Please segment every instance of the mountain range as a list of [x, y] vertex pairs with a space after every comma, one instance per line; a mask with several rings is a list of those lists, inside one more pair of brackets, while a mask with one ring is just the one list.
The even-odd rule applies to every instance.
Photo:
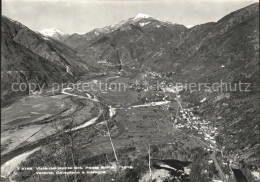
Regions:
[[[20, 57], [26, 55], [30, 57], [35, 56], [35, 58], [28, 59], [43, 59], [48, 60], [48, 64], [57, 64], [52, 69], [58, 69], [57, 72], [66, 72], [66, 65], [75, 68], [80, 67], [80, 71], [87, 72], [89, 64], [103, 71], [122, 71], [128, 74], [135, 74], [139, 72], [151, 71], [164, 73], [179, 72], [176, 76], [181, 79], [185, 77], [185, 80], [190, 79], [196, 80], [201, 79], [207, 80], [217, 78], [215, 71], [219, 76], [228, 75], [239, 62], [239, 67], [253, 76], [257, 76], [257, 71], [251, 72], [253, 67], [254, 69], [258, 63], [257, 54], [254, 53], [258, 51], [258, 34], [257, 30], [258, 22], [258, 10], [257, 3], [232, 13], [217, 21], [195, 26], [189, 29], [182, 25], [159, 21], [147, 15], [145, 16], [141, 14], [117, 24], [98, 29], [95, 29], [85, 34], [78, 34], [66, 35], [56, 29], [43, 30], [40, 34], [31, 30], [27, 27], [6, 17], [2, 17], [2, 59], [3, 64], [2, 71], [26, 71], [24, 65], [20, 68], [14, 68], [10, 60], [19, 59], [19, 63], [24, 61], [12, 53], [13, 58], [9, 58], [11, 50], [28, 51], [25, 53], [20, 53]], [[32, 68], [32, 72], [38, 69]], [[14, 48], [15, 45], [20, 48]]]

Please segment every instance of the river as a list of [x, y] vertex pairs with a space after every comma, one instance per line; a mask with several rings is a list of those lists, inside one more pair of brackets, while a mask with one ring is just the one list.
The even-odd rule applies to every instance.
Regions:
[[[16, 149], [2, 156], [1, 157], [1, 176], [4, 178], [9, 178], [12, 174], [15, 169], [20, 165], [22, 161], [26, 160], [27, 157], [35, 152], [40, 149], [41, 146], [46, 145], [58, 139], [55, 137], [58, 135], [54, 134], [49, 136], [48, 136], [37, 141], [29, 144], [25, 146], [19, 147]], [[99, 111], [98, 116], [95, 117], [91, 119], [80, 125], [74, 127], [70, 130], [66, 130], [66, 132], [79, 130], [80, 129], [88, 127], [94, 124], [100, 119], [101, 119], [101, 116], [106, 115], [106, 110], [108, 110], [104, 104], [102, 108], [102, 104], [101, 103]], [[66, 88], [61, 91], [62, 95], [63, 94], [71, 96], [89, 100], [96, 102], [100, 102], [97, 98], [97, 97], [86, 92], [86, 96], [83, 96], [70, 93], [66, 92], [66, 91], [72, 89], [70, 88]]]

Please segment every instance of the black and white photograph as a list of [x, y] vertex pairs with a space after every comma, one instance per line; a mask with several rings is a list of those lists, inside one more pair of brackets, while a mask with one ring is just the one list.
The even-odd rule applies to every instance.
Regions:
[[260, 182], [259, 103], [259, 75], [259, 0], [1, 0], [1, 21], [1, 173], [0, 182]]

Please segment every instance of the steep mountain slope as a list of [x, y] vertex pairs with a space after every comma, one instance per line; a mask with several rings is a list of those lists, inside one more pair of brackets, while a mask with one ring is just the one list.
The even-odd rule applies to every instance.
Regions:
[[[180, 80], [187, 80], [190, 82], [209, 83], [212, 85], [221, 81], [230, 85], [226, 91], [225, 85], [223, 91], [206, 90], [202, 89], [192, 94], [189, 92], [185, 93], [188, 99], [196, 95], [197, 99], [193, 100], [195, 103], [204, 98], [208, 100], [200, 105], [200, 114], [207, 119], [211, 120], [214, 126], [218, 127], [219, 133], [217, 142], [229, 156], [234, 161], [242, 163], [248, 166], [253, 166], [258, 164], [257, 156], [259, 156], [259, 142], [258, 144], [259, 131], [257, 119], [259, 116], [258, 101], [257, 101], [259, 90], [259, 33], [259, 16], [258, 3], [247, 7], [232, 13], [213, 24], [208, 24], [194, 27], [188, 33], [182, 43], [176, 50], [177, 53], [175, 61], [181, 64], [183, 72], [175, 76]], [[244, 83], [241, 90], [238, 89], [238, 82]], [[188, 56], [182, 53], [190, 53]], [[247, 85], [250, 87], [246, 90]]]
[[[184, 37], [179, 43], [180, 45], [174, 49], [173, 61], [179, 63], [183, 66], [183, 71], [182, 76], [189, 77], [194, 80], [205, 76], [206, 74], [208, 80], [214, 78], [219, 79], [218, 75], [222, 77], [225, 75], [227, 76], [236, 69], [241, 68], [245, 68], [250, 71], [254, 70], [254, 76], [258, 70], [254, 69], [258, 62], [258, 9], [258, 5], [256, 4], [247, 7], [231, 14], [223, 18], [216, 23], [210, 23], [193, 27], [182, 37]], [[203, 69], [203, 74], [200, 73]]]
[[77, 78], [81, 73], [88, 73], [93, 69], [84, 61], [75, 55], [75, 51], [63, 44], [53, 39], [47, 38], [33, 31], [21, 24], [6, 17], [2, 17], [2, 26], [1, 49], [1, 78], [2, 101], [6, 102], [13, 94], [17, 95], [20, 93], [13, 93], [10, 86], [14, 83], [27, 82], [36, 82], [40, 84], [45, 84], [49, 85], [53, 82], [61, 82]]

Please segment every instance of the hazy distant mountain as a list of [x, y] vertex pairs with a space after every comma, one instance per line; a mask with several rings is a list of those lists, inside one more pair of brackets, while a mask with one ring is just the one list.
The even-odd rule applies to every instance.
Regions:
[[[156, 67], [161, 67], [161, 65], [157, 64], [158, 59], [164, 59], [163, 62], [171, 62], [170, 53], [173, 45], [180, 40], [181, 36], [187, 29], [184, 25], [174, 24], [167, 22], [162, 22], [151, 17], [138, 15], [135, 17], [122, 21], [117, 24], [94, 30], [84, 35], [74, 34], [66, 38], [63, 42], [77, 51], [77, 54], [83, 59], [88, 60], [97, 66], [107, 70], [113, 69], [118, 70], [122, 69], [126, 71], [132, 71], [133, 67], [139, 68], [146, 70], [154, 65]], [[148, 67], [145, 65], [149, 62], [154, 62]]]

